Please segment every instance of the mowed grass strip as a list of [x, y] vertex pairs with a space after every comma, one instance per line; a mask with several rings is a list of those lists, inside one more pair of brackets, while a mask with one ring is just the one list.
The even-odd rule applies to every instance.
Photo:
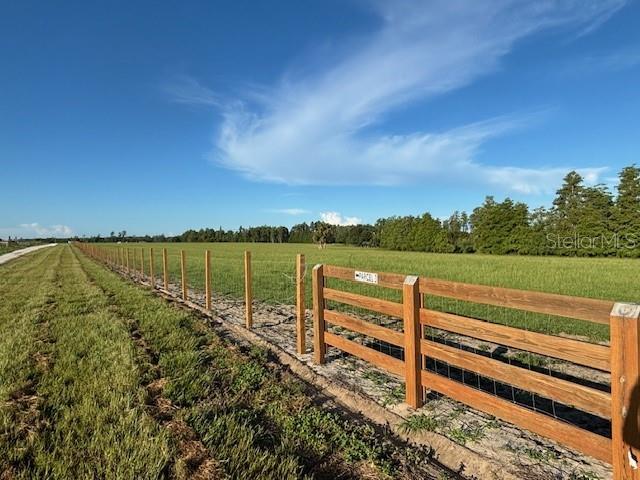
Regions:
[[[13, 478], [159, 478], [172, 452], [167, 433], [147, 414], [144, 406], [145, 390], [141, 388], [135, 350], [124, 321], [108, 309], [107, 299], [101, 290], [90, 284], [71, 249], [65, 246], [54, 249], [55, 255], [49, 254], [41, 266], [48, 272], [57, 254], [61, 257], [54, 283], [54, 291], [50, 293], [53, 306], [47, 315], [49, 342], [47, 352], [49, 366], [40, 376], [34, 395], [38, 398], [39, 421], [26, 440], [18, 444], [11, 441], [11, 426], [4, 424], [0, 447], [7, 455], [2, 457], [2, 471]], [[35, 273], [25, 285], [30, 288], [52, 281], [48, 276]], [[10, 348], [0, 351], [3, 361], [15, 352]], [[20, 295], [9, 287], [4, 295]], [[5, 458], [14, 459], [4, 463]]]
[[35, 377], [34, 353], [39, 346], [36, 341], [47, 305], [51, 304], [53, 294], [55, 290], [54, 281], [62, 249], [46, 249], [15, 260], [0, 267], [0, 400], [5, 401], [11, 396], [17, 396]]
[[194, 314], [168, 304], [148, 291], [124, 282], [120, 277], [81, 255], [81, 262], [91, 279], [108, 294], [114, 308], [120, 316], [135, 319], [138, 329], [157, 357], [164, 386], [163, 393], [177, 409], [175, 416], [194, 430], [229, 478], [289, 479], [303, 478], [434, 478], [435, 469], [429, 462], [428, 453], [416, 447], [399, 446], [380, 435], [370, 426], [326, 410], [314, 404], [305, 385], [282, 369], [273, 365], [265, 350], [255, 348], [245, 353], [222, 340]]
[[47, 334], [46, 321], [47, 313], [52, 304], [55, 288], [54, 283], [62, 249], [46, 249], [0, 266], [0, 477], [13, 470], [13, 465], [22, 464], [29, 456], [29, 447], [32, 433], [39, 423], [39, 400], [35, 393], [40, 378], [47, 366], [44, 360], [47, 348], [46, 341]]

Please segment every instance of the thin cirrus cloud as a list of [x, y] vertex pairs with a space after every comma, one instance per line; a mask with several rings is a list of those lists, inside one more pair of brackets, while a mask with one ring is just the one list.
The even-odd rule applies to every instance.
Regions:
[[602, 72], [619, 71], [634, 68], [640, 66], [640, 44], [617, 51], [604, 53], [596, 55], [585, 56], [567, 64], [557, 70], [561, 74], [567, 76], [581, 76], [587, 74], [592, 74]]
[[269, 209], [268, 211], [272, 213], [277, 213], [289, 215], [294, 216], [298, 216], [311, 213], [310, 211], [305, 209], [299, 208], [278, 208], [274, 209]]
[[12, 227], [0, 228], [0, 237], [4, 238], [8, 236], [26, 238], [51, 237], [68, 237], [73, 235], [73, 231], [71, 227], [60, 224], [45, 226], [35, 222], [31, 223], [25, 223]]
[[222, 105], [216, 95], [209, 89], [201, 84], [194, 78], [184, 75], [180, 75], [173, 78], [161, 87], [170, 97], [176, 103], [198, 106], [222, 107]]
[[[532, 115], [507, 115], [464, 124], [444, 131], [380, 132], [386, 115], [409, 102], [424, 101], [465, 86], [499, 68], [501, 59], [513, 49], [518, 40], [547, 29], [560, 28], [582, 35], [596, 28], [625, 4], [624, 0], [589, 1], [565, 0], [534, 2], [515, 0], [500, 0], [492, 2], [408, 1], [388, 2], [380, 0], [368, 3], [380, 19], [380, 27], [358, 43], [350, 45], [338, 60], [304, 75], [285, 75], [286, 80], [243, 97], [219, 101], [212, 92], [190, 79], [174, 92], [177, 101], [217, 106], [222, 118], [211, 157], [217, 163], [241, 173], [249, 179], [295, 185], [400, 185], [428, 180], [435, 181], [492, 184], [522, 193], [540, 193], [554, 187], [570, 166], [546, 168], [482, 164], [476, 155], [487, 141], [530, 124]], [[587, 178], [598, 179], [604, 168], [576, 168]]]

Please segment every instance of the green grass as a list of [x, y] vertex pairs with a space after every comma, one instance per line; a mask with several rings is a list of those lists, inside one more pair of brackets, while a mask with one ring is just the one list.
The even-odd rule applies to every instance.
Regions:
[[[252, 254], [254, 295], [256, 299], [271, 303], [293, 304], [295, 292], [295, 254], [305, 253], [307, 265], [307, 305], [311, 306], [310, 271], [313, 264], [322, 263], [351, 267], [363, 270], [394, 272], [480, 284], [604, 299], [617, 301], [640, 302], [640, 289], [636, 277], [640, 260], [605, 258], [578, 258], [438, 254], [414, 252], [399, 252], [332, 245], [322, 250], [313, 245], [301, 244], [167, 243], [168, 244], [143, 244], [103, 245], [109, 248], [128, 247], [138, 260], [141, 247], [145, 248], [145, 259], [148, 270], [149, 246], [155, 249], [155, 271], [159, 278], [162, 271], [160, 253], [163, 246], [168, 249], [171, 282], [180, 282], [180, 249], [186, 251], [188, 284], [193, 288], [202, 290], [204, 279], [204, 249], [210, 249], [212, 257], [212, 283], [214, 292], [241, 298], [243, 291], [243, 250], [250, 250]], [[598, 341], [608, 339], [608, 328], [600, 324], [473, 304], [431, 296], [428, 300], [430, 308], [469, 315], [504, 324], [552, 334], [562, 333], [579, 335]], [[400, 300], [399, 292], [383, 288], [352, 284], [329, 279], [331, 285], [391, 300]]]
[[440, 420], [434, 416], [422, 413], [420, 414], [415, 414], [408, 417], [401, 423], [400, 428], [405, 432], [435, 431], [441, 424]]
[[[0, 478], [190, 478], [197, 475], [205, 457], [215, 478], [399, 478], [406, 464], [426, 452], [391, 442], [369, 425], [316, 405], [308, 386], [274, 364], [267, 351], [256, 347], [244, 350], [225, 342], [195, 314], [171, 305], [147, 291], [127, 282], [69, 246], [60, 246], [25, 256], [0, 267], [0, 426]], [[205, 453], [194, 459], [184, 449], [197, 441]], [[433, 472], [421, 460], [411, 468]], [[175, 425], [185, 425], [191, 433], [184, 435]]]
[[234, 478], [300, 478], [306, 476], [357, 478], [364, 465], [378, 477], [392, 476], [399, 467], [398, 451], [366, 424], [355, 423], [315, 405], [305, 393], [306, 387], [289, 374], [269, 367], [267, 351], [255, 348], [243, 355], [236, 350], [231, 350], [189, 313], [175, 309], [168, 309], [164, 302], [154, 297], [147, 291], [124, 285], [119, 277], [84, 259], [88, 271], [95, 281], [111, 295], [115, 306], [121, 315], [137, 319], [137, 326], [157, 354], [167, 384], [164, 394], [181, 409], [181, 416], [198, 434], [205, 444], [219, 459], [227, 474]]
[[31, 308], [21, 309], [19, 318], [4, 308], [0, 315], [0, 326], [14, 333], [3, 338], [0, 355], [2, 393], [0, 451], [0, 472], [13, 478], [118, 478], [157, 477], [169, 458], [168, 437], [144, 410], [144, 391], [140, 385], [133, 347], [125, 323], [108, 311], [104, 294], [88, 282], [77, 260], [68, 247], [56, 247], [18, 260], [2, 268], [2, 278], [19, 278], [17, 283], [10, 282], [0, 285], [1, 296], [11, 304], [28, 294]]

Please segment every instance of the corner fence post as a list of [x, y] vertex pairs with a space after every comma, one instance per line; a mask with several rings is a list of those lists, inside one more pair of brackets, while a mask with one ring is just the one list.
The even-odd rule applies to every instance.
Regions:
[[163, 282], [164, 290], [168, 292], [168, 281], [169, 283], [168, 274], [168, 260], [167, 249], [163, 247], [162, 252], [163, 276]]
[[246, 328], [251, 329], [253, 324], [252, 297], [252, 281], [251, 258], [251, 251], [244, 251], [244, 279], [245, 301], [245, 324]]
[[185, 250], [181, 250], [181, 274], [182, 294], [182, 298], [185, 302], [188, 298], [187, 284], [186, 263], [186, 254]]
[[210, 251], [206, 249], [205, 254], [205, 306], [206, 310], [211, 311], [211, 282], [210, 259]]
[[154, 262], [154, 254], [153, 247], [150, 247], [149, 252], [149, 268], [150, 284], [152, 289], [156, 288], [155, 287], [155, 283]]
[[325, 307], [324, 292], [324, 281], [323, 264], [318, 264], [313, 268], [312, 275], [313, 308], [314, 324], [314, 362], [322, 365], [325, 361], [326, 350], [325, 337], [325, 328], [324, 311]]
[[421, 335], [420, 316], [420, 303], [419, 280], [417, 276], [406, 276], [403, 286], [403, 309], [404, 331], [404, 347], [406, 403], [415, 408], [422, 407], [421, 363], [420, 340]]
[[612, 456], [613, 476], [614, 480], [640, 480], [640, 439], [639, 416], [640, 392], [640, 330], [639, 326], [640, 310], [640, 305], [621, 303], [615, 303], [610, 315], [611, 362], [612, 432]]
[[296, 342], [298, 354], [304, 354], [306, 351], [306, 336], [305, 319], [306, 315], [305, 302], [305, 286], [304, 282], [305, 272], [305, 256], [302, 254], [297, 254], [296, 259], [296, 298], [297, 342]]

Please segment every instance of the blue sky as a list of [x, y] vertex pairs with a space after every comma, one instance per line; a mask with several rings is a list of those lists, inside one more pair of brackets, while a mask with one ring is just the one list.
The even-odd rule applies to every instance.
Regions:
[[129, 233], [179, 233], [188, 228], [291, 224], [323, 218], [335, 223], [372, 222], [383, 215], [431, 213], [442, 218], [455, 210], [473, 210], [487, 195], [508, 196], [535, 206], [549, 204], [565, 172], [577, 168], [590, 182], [614, 185], [618, 170], [639, 160], [640, 142], [640, 4], [621, 0], [453, 2], [449, 1], [282, 1], [276, 2], [72, 2], [3, 2], [0, 6], [0, 236], [89, 235], [126, 229]]

